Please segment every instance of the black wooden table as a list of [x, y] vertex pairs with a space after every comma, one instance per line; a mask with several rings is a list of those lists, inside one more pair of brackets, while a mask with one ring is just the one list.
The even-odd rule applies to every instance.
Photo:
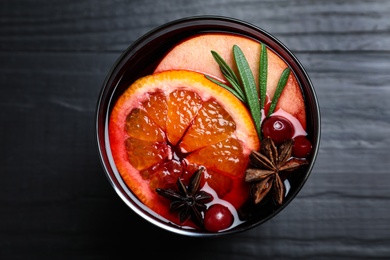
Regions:
[[[164, 259], [305, 259], [309, 258], [324, 259], [390, 259], [390, 251], [390, 2], [386, 0], [365, 0], [349, 1], [333, 0], [247, 1], [217, 0], [177, 1], [173, 0], [95, 1], [1, 0], [0, 6], [0, 259], [113, 259], [120, 256], [131, 258], [140, 255], [149, 259], [155, 254]], [[132, 212], [119, 198], [107, 180], [98, 157], [94, 132], [95, 107], [103, 81], [113, 63], [131, 43], [148, 31], [166, 22], [184, 17], [205, 14], [215, 14], [241, 19], [258, 26], [271, 33], [288, 46], [306, 68], [316, 89], [320, 104], [322, 117], [322, 133], [320, 151], [312, 174], [299, 195], [286, 209], [265, 224], [246, 232], [216, 239], [189, 238], [172, 234], [151, 225]]]

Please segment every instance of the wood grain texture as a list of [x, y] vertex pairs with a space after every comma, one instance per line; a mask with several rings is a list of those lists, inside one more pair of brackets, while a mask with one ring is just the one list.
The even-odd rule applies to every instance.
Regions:
[[[157, 253], [161, 258], [178, 259], [185, 255], [187, 259], [389, 259], [390, 255], [390, 148], [390, 2], [386, 0], [326, 1], [293, 0], [287, 1], [208, 0], [124, 1], [53, 1], [1, 0], [0, 5], [0, 158], [1, 169], [0, 210], [0, 259], [111, 259], [126, 255], [130, 257], [139, 254], [149, 257]], [[322, 115], [322, 133], [320, 151], [312, 174], [297, 198], [273, 219], [247, 232], [216, 239], [193, 239], [170, 234], [151, 225], [133, 213], [118, 197], [108, 182], [99, 161], [94, 136], [94, 115], [98, 96], [105, 77], [114, 62], [131, 43], [148, 31], [166, 22], [184, 17], [203, 14], [223, 15], [241, 19], [265, 29], [284, 43], [298, 58], [306, 69], [316, 89]]]

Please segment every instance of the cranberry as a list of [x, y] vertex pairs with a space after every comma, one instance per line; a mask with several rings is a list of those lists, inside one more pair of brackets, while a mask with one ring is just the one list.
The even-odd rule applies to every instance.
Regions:
[[207, 230], [211, 232], [217, 232], [221, 230], [225, 229], [231, 226], [233, 222], [233, 216], [229, 209], [225, 206], [220, 204], [215, 204], [211, 206], [210, 206], [205, 213], [204, 220], [204, 225]]
[[294, 141], [292, 151], [292, 155], [296, 157], [301, 158], [307, 157], [310, 153], [312, 148], [312, 145], [310, 141], [304, 136], [298, 136], [294, 138]]
[[262, 132], [264, 137], [269, 137], [274, 141], [275, 145], [279, 145], [283, 142], [292, 138], [294, 131], [293, 125], [292, 124], [289, 120], [284, 117], [280, 116], [272, 116], [265, 119], [262, 124]]

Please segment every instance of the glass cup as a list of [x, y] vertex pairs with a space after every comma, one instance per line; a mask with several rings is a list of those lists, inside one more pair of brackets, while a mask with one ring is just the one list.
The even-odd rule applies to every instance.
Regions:
[[[304, 68], [287, 47], [272, 35], [258, 27], [243, 21], [226, 17], [214, 16], [195, 16], [173, 21], [156, 28], [141, 37], [130, 45], [115, 62], [108, 74], [103, 84], [98, 100], [96, 114], [96, 133], [98, 150], [104, 171], [109, 181], [121, 199], [135, 212], [147, 221], [161, 228], [174, 233], [188, 236], [203, 237], [218, 236], [241, 232], [255, 227], [272, 218], [285, 208], [297, 195], [307, 180], [312, 170], [318, 152], [320, 140], [320, 112], [315, 90]], [[277, 207], [270, 207], [260, 212], [254, 213], [254, 217], [231, 229], [219, 232], [208, 232], [181, 228], [162, 219], [143, 204], [137, 198], [126, 185], [117, 170], [111, 154], [108, 133], [108, 122], [110, 113], [115, 102], [118, 98], [132, 82], [141, 77], [152, 73], [160, 60], [177, 43], [189, 37], [208, 32], [233, 33], [251, 38], [264, 43], [275, 52], [288, 64], [298, 80], [305, 100], [307, 121], [307, 132], [312, 144], [312, 151], [309, 158], [310, 163], [301, 174], [289, 180], [291, 186], [283, 204]]]

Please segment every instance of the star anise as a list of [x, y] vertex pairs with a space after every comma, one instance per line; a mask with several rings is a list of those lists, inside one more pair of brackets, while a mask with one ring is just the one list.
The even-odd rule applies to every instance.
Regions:
[[178, 212], [179, 218], [182, 224], [190, 218], [198, 227], [203, 227], [203, 219], [202, 212], [207, 209], [205, 203], [210, 202], [213, 196], [207, 192], [199, 190], [202, 174], [205, 168], [201, 167], [190, 178], [188, 186], [184, 184], [181, 178], [178, 178], [177, 184], [178, 190], [170, 189], [165, 189], [157, 188], [156, 191], [158, 194], [170, 200], [171, 200], [170, 206], [170, 210], [174, 212]]
[[245, 181], [252, 183], [252, 194], [255, 204], [258, 204], [272, 190], [274, 201], [280, 206], [283, 202], [285, 194], [285, 187], [281, 177], [281, 173], [288, 173], [308, 163], [308, 161], [291, 157], [292, 152], [293, 140], [286, 141], [277, 148], [271, 138], [265, 138], [261, 143], [261, 147], [260, 152], [256, 151], [252, 151], [250, 155], [250, 162], [256, 168], [249, 168], [246, 170]]

